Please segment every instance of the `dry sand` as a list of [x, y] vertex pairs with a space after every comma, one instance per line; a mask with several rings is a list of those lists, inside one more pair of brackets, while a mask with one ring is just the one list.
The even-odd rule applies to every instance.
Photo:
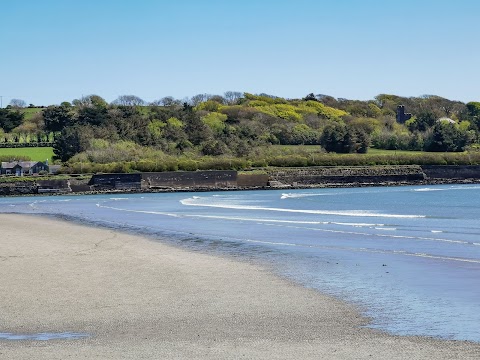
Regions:
[[92, 334], [87, 338], [71, 340], [23, 341], [0, 340], [0, 359], [235, 359], [239, 358], [272, 359], [480, 359], [480, 345], [466, 342], [445, 341], [416, 337], [397, 337], [360, 327], [367, 322], [350, 306], [318, 292], [300, 287], [276, 276], [259, 266], [183, 250], [144, 238], [107, 230], [82, 226], [62, 221], [22, 215], [0, 215], [0, 332], [27, 334], [46, 332], [76, 332]]

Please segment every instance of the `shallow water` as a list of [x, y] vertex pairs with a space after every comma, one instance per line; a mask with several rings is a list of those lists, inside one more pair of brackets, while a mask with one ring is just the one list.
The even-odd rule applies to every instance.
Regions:
[[480, 341], [480, 185], [443, 185], [385, 188], [317, 189], [312, 190], [150, 194], [9, 198], [0, 199], [0, 211], [74, 216], [82, 221], [146, 233], [153, 236], [167, 237], [174, 243], [209, 252], [215, 251], [249, 259], [267, 261], [280, 273], [306, 286], [315, 288], [358, 304], [372, 320], [372, 327], [403, 335], [425, 335], [451, 339]]
[[43, 333], [28, 334], [6, 333], [0, 333], [0, 340], [9, 340], [13, 341], [24, 340], [44, 341], [53, 340], [58, 340], [79, 339], [84, 338], [90, 336], [88, 334], [80, 333], [73, 333], [69, 332], [59, 333], [50, 333], [47, 332]]

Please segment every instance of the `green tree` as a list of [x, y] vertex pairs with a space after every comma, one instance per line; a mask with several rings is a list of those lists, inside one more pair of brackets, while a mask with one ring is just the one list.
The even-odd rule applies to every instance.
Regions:
[[416, 116], [416, 120], [412, 122], [409, 122], [408, 126], [410, 131], [419, 131], [423, 132], [432, 127], [435, 125], [437, 118], [435, 114], [433, 112], [429, 111], [424, 111], [420, 113]]
[[49, 106], [48, 108], [44, 109], [42, 113], [44, 121], [46, 131], [59, 132], [65, 127], [71, 125], [73, 122], [73, 114], [68, 106], [60, 105], [62, 106]]
[[90, 142], [93, 137], [93, 131], [91, 127], [87, 126], [74, 125], [64, 128], [61, 132], [55, 139], [54, 146], [54, 153], [56, 158], [64, 162], [69, 160], [73, 156], [76, 154], [86, 150], [88, 147]]
[[428, 142], [426, 147], [426, 151], [439, 152], [453, 152], [464, 151], [466, 146], [469, 144], [469, 136], [468, 132], [462, 132], [457, 125], [449, 122], [440, 121], [435, 124], [433, 129], [431, 137]]
[[20, 112], [16, 110], [14, 111], [8, 109], [4, 109], [0, 108], [0, 128], [2, 128], [7, 133], [22, 124], [24, 117], [23, 113]]
[[183, 113], [182, 119], [185, 124], [185, 132], [187, 136], [189, 141], [194, 145], [199, 145], [210, 137], [211, 132], [209, 129], [200, 118], [198, 114], [194, 111], [193, 107], [187, 104], [184, 104]]

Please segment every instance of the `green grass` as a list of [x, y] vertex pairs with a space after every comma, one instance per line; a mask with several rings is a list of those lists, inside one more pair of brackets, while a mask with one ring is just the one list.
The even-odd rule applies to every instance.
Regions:
[[369, 148], [368, 150], [368, 154], [373, 155], [415, 155], [426, 154], [426, 152], [420, 151], [416, 151], [396, 150], [387, 150], [381, 149]]
[[24, 114], [24, 119], [28, 121], [29, 120], [34, 116], [34, 114], [41, 112], [44, 109], [40, 108], [24, 108], [20, 111]]
[[44, 161], [48, 159], [51, 164], [52, 159], [54, 155], [52, 147], [29, 147], [27, 148], [0, 148], [0, 157], [11, 156], [13, 160], [22, 156], [26, 156], [30, 157], [32, 161]]

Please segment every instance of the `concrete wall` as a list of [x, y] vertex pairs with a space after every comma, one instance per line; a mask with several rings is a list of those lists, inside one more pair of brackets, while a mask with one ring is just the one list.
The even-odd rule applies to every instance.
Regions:
[[213, 171], [187, 171], [152, 173], [142, 173], [142, 187], [147, 188], [228, 188], [235, 188], [237, 185], [237, 171]]
[[40, 180], [36, 181], [38, 194], [39, 193], [50, 193], [67, 192], [71, 192], [72, 190], [70, 187], [69, 181], [65, 179], [66, 180]]
[[435, 179], [480, 179], [480, 166], [476, 165], [447, 165], [443, 166], [439, 165], [421, 165], [422, 169], [428, 178]]
[[141, 189], [142, 174], [138, 173], [132, 174], [99, 174], [93, 175], [89, 183], [94, 190], [104, 190], [115, 189], [120, 190], [137, 189]]
[[407, 182], [424, 180], [425, 176], [422, 170], [419, 166], [379, 166], [377, 167], [323, 167], [293, 168], [277, 169], [269, 171], [270, 181], [278, 184], [293, 185], [309, 185], [335, 183], [372, 183], [395, 182]]
[[265, 174], [238, 174], [237, 177], [237, 186], [241, 188], [250, 187], [264, 187], [268, 186], [269, 179], [269, 175]]

